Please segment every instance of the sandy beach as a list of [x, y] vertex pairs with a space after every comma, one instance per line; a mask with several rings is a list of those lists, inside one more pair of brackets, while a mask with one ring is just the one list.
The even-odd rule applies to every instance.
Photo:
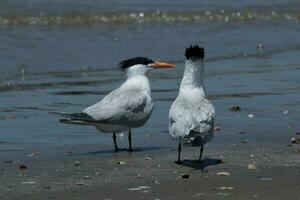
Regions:
[[[267, 136], [262, 140], [256, 142], [246, 134], [242, 137], [249, 139], [246, 141], [240, 139], [227, 144], [226, 148], [222, 149], [213, 144], [206, 147], [205, 158], [201, 165], [195, 161], [199, 150], [194, 148], [184, 148], [183, 154], [184, 162], [181, 166], [174, 163], [176, 156], [176, 149], [171, 147], [159, 148], [140, 148], [130, 154], [126, 149], [116, 154], [111, 150], [97, 150], [97, 146], [79, 146], [60, 149], [54, 154], [47, 154], [47, 152], [35, 152], [20, 156], [15, 160], [7, 160], [1, 164], [1, 199], [26, 199], [30, 200], [39, 199], [123, 199], [246, 199], [300, 199], [300, 187], [299, 183], [300, 173], [299, 169], [300, 161], [300, 144], [291, 145], [288, 141], [281, 143], [270, 142], [271, 137]], [[21, 165], [25, 165], [28, 169], [20, 169]], [[224, 163], [218, 164], [217, 159], [221, 159]]]

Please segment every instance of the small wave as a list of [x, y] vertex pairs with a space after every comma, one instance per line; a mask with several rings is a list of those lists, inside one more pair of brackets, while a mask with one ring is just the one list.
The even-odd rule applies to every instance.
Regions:
[[55, 88], [70, 86], [93, 86], [99, 84], [106, 84], [111, 83], [116, 81], [114, 80], [93, 80], [89, 81], [72, 81], [54, 82], [50, 82], [30, 83], [8, 83], [0, 85], [0, 92], [17, 91], [29, 91], [38, 89], [42, 89]]
[[104, 95], [109, 93], [109, 91], [62, 91], [53, 93], [55, 95], [63, 95], [71, 96], [90, 95]]
[[265, 11], [257, 10], [253, 11], [249, 10], [244, 10], [236, 11], [230, 10], [226, 11], [221, 9], [216, 11], [202, 11], [198, 12], [192, 11], [188, 12], [188, 11], [181, 12], [177, 11], [158, 11], [136, 12], [101, 13], [94, 14], [86, 13], [80, 13], [53, 15], [27, 16], [29, 15], [0, 16], [0, 26], [32, 25], [47, 26], [55, 25], [55, 26], [78, 25], [86, 25], [109, 24], [113, 25], [118, 24], [143, 23], [181, 23], [179, 22], [190, 23], [224, 22], [245, 21], [243, 22], [252, 21], [270, 21], [291, 20], [298, 21], [300, 17], [300, 12], [296, 11], [281, 11], [269, 10]]
[[208, 98], [211, 99], [219, 99], [236, 98], [251, 98], [259, 96], [269, 96], [282, 95], [282, 94], [271, 92], [251, 92], [247, 93], [234, 93], [222, 94], [212, 95]]
[[[110, 91], [106, 90], [108, 91], [85, 91], [78, 90], [74, 91], [62, 91], [51, 93], [55, 95], [69, 96], [73, 96], [90, 95], [105, 95], [109, 93]], [[163, 92], [161, 93], [172, 92], [176, 92], [178, 91], [177, 87], [176, 89], [153, 89], [152, 92], [154, 93], [158, 93]]]
[[88, 105], [74, 103], [66, 102], [55, 102], [53, 103], [47, 104], [46, 106], [58, 108], [57, 107], [67, 108], [65, 107], [72, 106], [86, 106]]
[[8, 141], [0, 141], [0, 144], [10, 144], [14, 142]]
[[[216, 100], [224, 99], [235, 98], [251, 98], [259, 96], [268, 96], [283, 95], [283, 93], [264, 92], [253, 92], [251, 93], [238, 93], [220, 94], [211, 95], [210, 94], [209, 99]], [[167, 98], [156, 98], [157, 101], [168, 101], [166, 102], [174, 101], [175, 99], [174, 97], [171, 97]]]
[[45, 108], [41, 108], [34, 106], [12, 106], [13, 109], [16, 109], [16, 111], [19, 110], [35, 110], [46, 111], [50, 111], [54, 109]]

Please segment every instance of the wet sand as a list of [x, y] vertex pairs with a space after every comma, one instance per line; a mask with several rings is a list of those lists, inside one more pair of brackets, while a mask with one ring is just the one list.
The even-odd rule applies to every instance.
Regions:
[[[58, 149], [54, 153], [41, 151], [16, 156], [14, 160], [1, 161], [1, 199], [20, 199], [24, 200], [45, 199], [92, 199], [204, 199], [300, 199], [300, 187], [299, 183], [300, 175], [300, 144], [289, 144], [288, 140], [284, 141], [276, 140], [271, 141], [272, 137], [268, 136], [263, 137], [259, 141], [247, 136], [248, 140], [235, 139], [221, 148], [213, 143], [205, 148], [205, 159], [201, 165], [193, 160], [197, 158], [199, 152], [198, 148], [185, 147], [183, 151], [184, 162], [181, 166], [174, 163], [177, 153], [176, 149], [172, 147], [157, 148], [141, 147], [134, 152], [130, 153], [125, 150], [115, 153], [110, 150], [101, 150], [96, 146], [76, 146]], [[218, 164], [217, 159], [221, 159], [225, 163]], [[20, 165], [25, 165], [28, 169], [20, 169]], [[251, 164], [255, 169], [247, 169]], [[13, 154], [5, 158], [13, 158]], [[182, 175], [190, 176], [184, 179]]]

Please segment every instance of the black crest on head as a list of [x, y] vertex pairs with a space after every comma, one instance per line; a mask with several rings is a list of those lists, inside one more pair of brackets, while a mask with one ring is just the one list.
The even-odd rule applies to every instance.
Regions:
[[119, 64], [120, 69], [123, 70], [124, 70], [134, 65], [141, 64], [148, 65], [146, 64], [154, 63], [154, 61], [148, 58], [144, 57], [136, 57], [134, 58], [133, 58], [121, 61]]
[[203, 59], [205, 57], [204, 48], [202, 48], [197, 45], [193, 46], [188, 47], [190, 48], [186, 48], [185, 55], [186, 59], [196, 60]]

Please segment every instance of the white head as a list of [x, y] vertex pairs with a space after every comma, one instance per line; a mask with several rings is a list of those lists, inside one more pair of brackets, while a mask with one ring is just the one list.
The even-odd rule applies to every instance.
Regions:
[[151, 69], [164, 68], [170, 68], [175, 67], [175, 65], [169, 63], [157, 61], [156, 62], [148, 58], [144, 57], [137, 57], [129, 59], [120, 62], [119, 65], [120, 69], [127, 72], [127, 76], [129, 77], [137, 75], [146, 75]]

